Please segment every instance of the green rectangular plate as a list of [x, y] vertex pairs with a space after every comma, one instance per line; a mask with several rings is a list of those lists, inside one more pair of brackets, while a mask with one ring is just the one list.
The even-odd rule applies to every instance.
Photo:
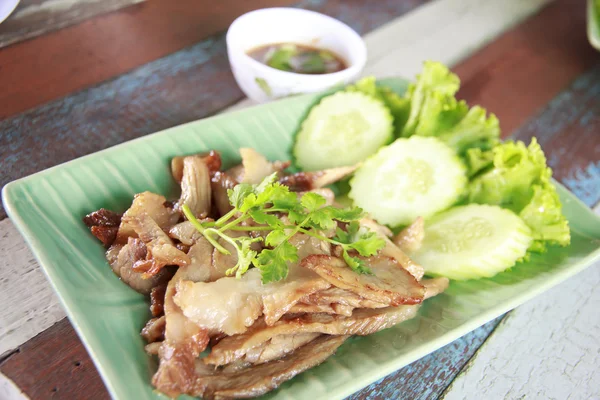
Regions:
[[[319, 97], [315, 95], [304, 95], [182, 125], [69, 162], [6, 185], [3, 191], [3, 200], [8, 213], [28, 243], [62, 302], [72, 323], [89, 352], [114, 399], [151, 399], [160, 398], [149, 383], [157, 363], [144, 353], [140, 331], [149, 317], [147, 301], [117, 279], [106, 263], [103, 248], [81, 221], [82, 216], [101, 207], [122, 211], [128, 207], [134, 194], [146, 190], [176, 197], [176, 188], [170, 175], [169, 162], [171, 157], [214, 149], [220, 150], [229, 165], [238, 159], [237, 148], [253, 147], [271, 159], [289, 159], [293, 134], [310, 107]], [[340, 399], [443, 346], [577, 273], [600, 257], [600, 219], [561, 185], [558, 189], [573, 232], [572, 245], [567, 248], [555, 248], [491, 279], [452, 283], [446, 293], [425, 302], [417, 318], [371, 336], [351, 339], [325, 363], [300, 375], [265, 397], [276, 399]], [[397, 78], [385, 82], [401, 93], [407, 84]]]

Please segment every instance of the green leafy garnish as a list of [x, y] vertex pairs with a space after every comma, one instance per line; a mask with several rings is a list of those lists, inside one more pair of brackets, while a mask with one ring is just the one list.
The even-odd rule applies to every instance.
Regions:
[[405, 97], [410, 103], [410, 113], [401, 133], [402, 137], [419, 136], [432, 136], [437, 137], [448, 144], [461, 155], [465, 154], [468, 149], [477, 148], [487, 150], [499, 143], [500, 129], [498, 119], [491, 113], [488, 117], [486, 110], [478, 106], [469, 109], [465, 101], [456, 99], [455, 95], [459, 88], [460, 82], [458, 76], [454, 74], [443, 64], [435, 62], [425, 62], [422, 73], [418, 75], [416, 82], [410, 86]]
[[272, 96], [272, 89], [264, 78], [257, 77], [256, 76], [255, 81], [260, 88], [268, 97]]
[[[341, 247], [344, 259], [350, 268], [359, 273], [370, 273], [368, 267], [356, 254], [365, 257], [372, 256], [386, 244], [383, 240], [373, 232], [359, 227], [358, 220], [363, 217], [363, 211], [358, 207], [343, 209], [327, 206], [325, 198], [313, 192], [305, 193], [299, 200], [296, 193], [290, 192], [288, 187], [275, 182], [276, 174], [272, 174], [256, 185], [240, 183], [228, 191], [228, 197], [233, 209], [215, 222], [203, 223], [197, 220], [187, 205], [182, 207], [185, 216], [208, 241], [219, 251], [225, 254], [230, 254], [218, 241], [219, 238], [230, 244], [236, 251], [238, 258], [236, 265], [227, 271], [227, 275], [235, 275], [240, 278], [252, 265], [260, 269], [263, 283], [277, 281], [285, 278], [288, 273], [288, 265], [298, 261], [298, 249], [288, 241], [297, 233], [302, 233]], [[252, 247], [258, 241], [262, 241], [262, 237], [253, 238], [248, 236], [232, 237], [226, 234], [228, 230], [237, 231], [269, 231], [263, 243], [268, 247], [259, 252]], [[336, 235], [333, 239], [325, 236], [320, 232], [336, 228]], [[278, 217], [286, 213], [289, 224], [284, 222]], [[347, 230], [338, 228], [338, 222], [347, 224]]]
[[498, 205], [511, 210], [520, 216], [531, 229], [535, 241], [530, 250], [535, 251], [545, 251], [547, 242], [567, 246], [570, 242], [570, 233], [568, 222], [562, 213], [562, 206], [555, 187], [550, 180], [552, 173], [551, 169], [546, 166], [546, 159], [542, 150], [534, 137], [528, 147], [522, 142], [507, 141], [487, 151], [472, 149], [467, 152], [468, 165], [472, 179], [468, 188], [467, 201], [474, 203]]
[[300, 69], [303, 73], [312, 74], [322, 74], [326, 72], [326, 66], [325, 62], [320, 53], [315, 52], [307, 53], [302, 61], [302, 65]]
[[274, 50], [266, 62], [267, 65], [273, 68], [289, 72], [293, 71], [291, 64], [291, 59], [298, 54], [297, 46], [293, 45], [283, 45], [278, 48]]

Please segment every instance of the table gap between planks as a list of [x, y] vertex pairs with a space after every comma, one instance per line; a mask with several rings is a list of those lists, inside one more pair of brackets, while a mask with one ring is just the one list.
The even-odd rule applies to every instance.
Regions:
[[[454, 68], [464, 81], [461, 96], [473, 104], [480, 104], [497, 113], [501, 121], [505, 136], [521, 126], [577, 77], [597, 64], [599, 57], [588, 47], [585, 37], [583, 7], [573, 7], [575, 2], [563, 0], [550, 5], [535, 16], [505, 34]], [[418, 9], [391, 29], [384, 28], [368, 37], [370, 56], [366, 72], [382, 76], [401, 75], [410, 76], [419, 70], [421, 59], [431, 58], [454, 64], [462, 59], [468, 51], [492, 39], [506, 27], [507, 22], [494, 28], [497, 12], [507, 10], [489, 1], [484, 2], [450, 0], [433, 2]], [[21, 347], [21, 351], [13, 355], [0, 365], [0, 370], [15, 381], [31, 398], [106, 398], [107, 394], [90, 360], [67, 320], [63, 320]], [[434, 398], [443, 391], [495, 325], [496, 321], [388, 377], [382, 382], [355, 394], [352, 398], [387, 398], [392, 393], [411, 393], [413, 399], [428, 393]], [[577, 187], [577, 172], [595, 165], [594, 147], [585, 147], [595, 131], [564, 125], [554, 131], [545, 148], [550, 160], [555, 159], [555, 175], [573, 189]], [[489, 37], [472, 39], [479, 27], [457, 29], [461, 23], [478, 21], [473, 17], [482, 15], [482, 9], [487, 10], [489, 19], [479, 22], [491, 26]], [[518, 132], [519, 137], [545, 136], [544, 127], [537, 122], [545, 119], [546, 111], [531, 120], [526, 129]], [[529, 8], [516, 1], [506, 1], [503, 7], [517, 9], [517, 3], [522, 5], [522, 12], [512, 16], [517, 19], [525, 17], [547, 2], [529, 3]], [[575, 164], [559, 162], [566, 155], [554, 137], [572, 144], [578, 157]], [[48, 112], [57, 109], [50, 106], [6, 121], [23, 123], [33, 117], [47, 118]], [[203, 47], [203, 42], [193, 48], [221, 47], [209, 55], [218, 59], [223, 50], [223, 41], [216, 37]], [[453, 52], [438, 44], [445, 36], [452, 37], [456, 47], [464, 47], [461, 52]], [[160, 120], [155, 130], [150, 122], [133, 133], [138, 136], [163, 128]], [[148, 68], [153, 72], [168, 70], [168, 63], [182, 60], [175, 54], [162, 60], [164, 70]], [[186, 113], [167, 118], [173, 125], [195, 116]], [[89, 116], [76, 126], [85, 134], [88, 129], [82, 123], [95, 121]], [[198, 69], [191, 68], [188, 74], [174, 77], [185, 82], [192, 73], [199, 73]], [[161, 82], [144, 90], [170, 87]], [[391, 48], [383, 45], [386, 39], [397, 39]], [[229, 104], [241, 96], [231, 90]], [[340, 5], [339, 15], [329, 9], [329, 13], [344, 19], [343, 9]], [[518, 108], [513, 106], [517, 90], [520, 96]], [[229, 73], [225, 84], [235, 88]], [[223, 60], [218, 60], [212, 68], [223, 67]], [[96, 105], [92, 100], [83, 105], [90, 108]], [[449, 27], [441, 28], [442, 15], [444, 20]], [[58, 105], [70, 104], [67, 98]], [[564, 93], [576, 93], [572, 87]], [[24, 171], [12, 171], [17, 177]], [[89, 99], [92, 93], [81, 92]], [[194, 56], [184, 50], [183, 56]], [[210, 114], [219, 108], [202, 112]], [[68, 116], [62, 115], [62, 121], [68, 121]], [[143, 95], [144, 86], [137, 87]], [[208, 57], [208, 64], [216, 61]], [[78, 151], [96, 151], [84, 148]], [[425, 383], [422, 376], [430, 377]], [[448, 12], [454, 19], [447, 19]], [[135, 72], [128, 78], [135, 79]], [[154, 99], [159, 106], [161, 99]], [[1, 126], [3, 133], [7, 125]], [[121, 141], [128, 138], [116, 137]], [[97, 90], [108, 89], [101, 86]]]

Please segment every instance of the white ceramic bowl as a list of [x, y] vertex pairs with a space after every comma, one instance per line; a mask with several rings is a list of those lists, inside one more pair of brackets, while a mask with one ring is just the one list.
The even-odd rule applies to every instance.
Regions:
[[[322, 91], [335, 85], [348, 83], [357, 77], [365, 65], [367, 57], [366, 45], [360, 36], [347, 25], [335, 19], [316, 12], [293, 8], [268, 8], [250, 12], [238, 17], [229, 28], [226, 37], [229, 60], [235, 78], [242, 91], [251, 99], [261, 102], [296, 94]], [[348, 68], [334, 73], [318, 75], [300, 74], [278, 70], [267, 66], [249, 56], [247, 52], [258, 47], [276, 43], [291, 43], [308, 45], [333, 51], [346, 61]]]
[[3, 22], [16, 8], [20, 1], [21, 0], [0, 0], [0, 22]]

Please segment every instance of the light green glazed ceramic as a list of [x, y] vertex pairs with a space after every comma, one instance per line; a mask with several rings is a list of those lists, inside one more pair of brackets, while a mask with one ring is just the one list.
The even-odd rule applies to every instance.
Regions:
[[[149, 317], [148, 305], [143, 297], [127, 287], [112, 273], [105, 260], [102, 246], [88, 231], [80, 219], [87, 213], [102, 207], [122, 211], [128, 207], [134, 194], [146, 190], [177, 197], [176, 187], [170, 175], [169, 162], [171, 157], [214, 149], [221, 151], [226, 162], [231, 164], [238, 159], [237, 148], [253, 147], [271, 159], [289, 159], [293, 134], [309, 108], [319, 97], [315, 95], [304, 95], [179, 126], [90, 155], [8, 184], [3, 191], [3, 200], [9, 215], [30, 246], [61, 300], [72, 323], [93, 359], [114, 399], [154, 399], [160, 397], [149, 383], [157, 363], [144, 353], [140, 331]], [[371, 336], [351, 339], [340, 348], [336, 355], [323, 364], [300, 375], [265, 397], [275, 399], [340, 399], [441, 347], [584, 269], [600, 256], [600, 219], [563, 187], [558, 186], [559, 192], [573, 232], [572, 245], [567, 248], [555, 248], [491, 279], [452, 283], [447, 292], [425, 302], [417, 318]], [[405, 81], [392, 79], [385, 82], [401, 92], [405, 89]]]

